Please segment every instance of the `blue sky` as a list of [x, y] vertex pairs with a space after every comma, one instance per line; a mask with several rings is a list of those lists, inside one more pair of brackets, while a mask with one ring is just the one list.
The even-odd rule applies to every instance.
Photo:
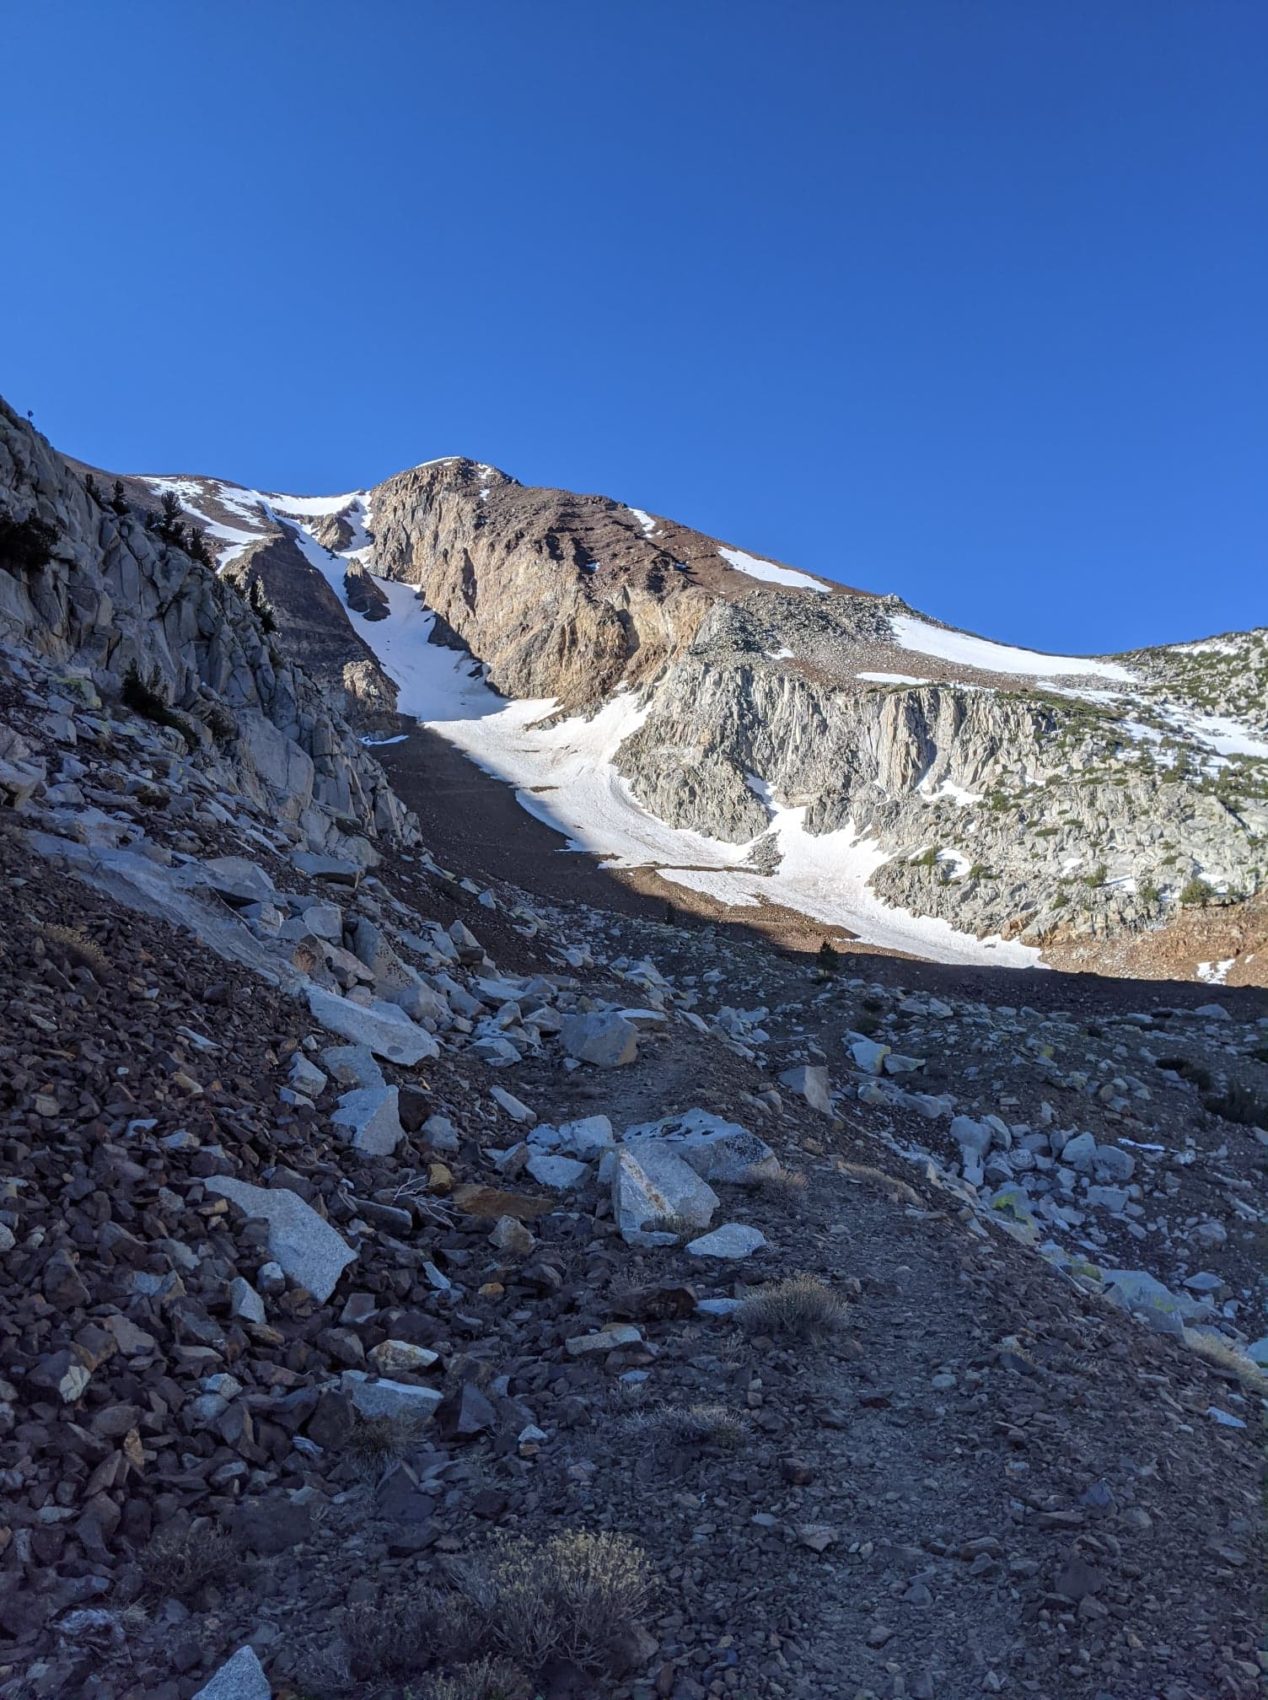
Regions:
[[1112, 649], [1268, 621], [1268, 100], [1268, 7], [1246, 0], [486, 0], [476, 7], [416, 0], [46, 1], [5, 10], [8, 79], [0, 119], [6, 171], [0, 389], [63, 449], [115, 469], [212, 472], [265, 488], [310, 492], [358, 487], [434, 454], [467, 453], [530, 481], [605, 493], [1000, 638], [1073, 650]]

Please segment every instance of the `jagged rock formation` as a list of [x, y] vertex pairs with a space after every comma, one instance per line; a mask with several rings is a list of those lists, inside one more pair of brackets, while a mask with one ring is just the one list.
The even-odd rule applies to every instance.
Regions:
[[1034, 685], [987, 686], [953, 677], [914, 683], [860, 682], [858, 674], [889, 638], [885, 605], [850, 597], [816, 598], [814, 633], [787, 659], [772, 659], [770, 645], [802, 624], [801, 597], [757, 591], [745, 606], [717, 605], [688, 653], [659, 680], [649, 717], [620, 750], [618, 764], [646, 805], [670, 823], [739, 843], [759, 838], [769, 823], [769, 797], [786, 807], [805, 807], [805, 830], [818, 835], [849, 826], [892, 853], [872, 877], [873, 887], [894, 905], [968, 929], [1043, 944], [1068, 931], [1103, 933], [1153, 923], [1191, 880], [1201, 878], [1217, 891], [1249, 896], [1259, 881], [1256, 846], [1268, 829], [1261, 779], [1249, 774], [1246, 794], [1235, 798], [1216, 783], [1223, 768], [1160, 764], [1122, 725], [1123, 714]]
[[313, 844], [341, 841], [351, 834], [368, 840], [380, 836], [409, 840], [414, 828], [377, 767], [317, 685], [272, 642], [259, 615], [230, 584], [189, 553], [146, 527], [143, 514], [126, 503], [121, 513], [87, 489], [84, 479], [8, 408], [0, 403], [0, 506], [12, 521], [38, 521], [52, 529], [51, 558], [34, 568], [0, 556], [0, 639], [79, 669], [92, 689], [117, 699], [131, 676], [175, 719], [172, 735], [194, 743], [209, 767], [230, 770], [249, 795], [268, 802]]

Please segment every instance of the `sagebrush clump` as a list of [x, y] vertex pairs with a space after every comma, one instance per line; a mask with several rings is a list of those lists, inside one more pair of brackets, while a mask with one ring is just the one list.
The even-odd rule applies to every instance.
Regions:
[[504, 1658], [482, 1658], [447, 1675], [429, 1677], [420, 1687], [408, 1691], [407, 1700], [533, 1700], [535, 1689], [523, 1672]]
[[745, 1299], [736, 1314], [740, 1326], [749, 1334], [807, 1342], [829, 1338], [843, 1327], [847, 1309], [840, 1297], [813, 1275], [799, 1275], [787, 1278], [757, 1290]]
[[220, 1525], [195, 1523], [186, 1527], [170, 1526], [160, 1529], [140, 1555], [140, 1564], [146, 1586], [152, 1593], [185, 1598], [196, 1594], [202, 1587], [224, 1580], [238, 1565], [237, 1551], [231, 1537]]
[[417, 1418], [402, 1414], [357, 1418], [345, 1444], [345, 1449], [360, 1474], [376, 1478], [389, 1463], [407, 1456], [419, 1446], [423, 1427]]
[[705, 1449], [734, 1450], [743, 1444], [749, 1433], [748, 1419], [741, 1413], [722, 1404], [701, 1402], [683, 1406], [667, 1405], [633, 1414], [627, 1421], [627, 1429], [636, 1445], [653, 1452], [664, 1450], [696, 1451]]
[[432, 1665], [460, 1664], [479, 1656], [486, 1650], [489, 1637], [479, 1614], [465, 1596], [424, 1587], [385, 1595], [375, 1602], [362, 1602], [346, 1607], [341, 1625], [353, 1674], [360, 1679], [395, 1677], [421, 1671]]
[[110, 961], [103, 949], [80, 928], [59, 923], [43, 923], [41, 930], [46, 950], [51, 954], [88, 969], [98, 981], [105, 979], [110, 971]]
[[540, 1671], [550, 1658], [563, 1657], [588, 1670], [601, 1669], [622, 1632], [645, 1611], [653, 1595], [653, 1573], [644, 1552], [628, 1537], [614, 1532], [566, 1531], [540, 1542], [522, 1537], [504, 1539], [467, 1578], [467, 1589], [501, 1651], [530, 1671]]

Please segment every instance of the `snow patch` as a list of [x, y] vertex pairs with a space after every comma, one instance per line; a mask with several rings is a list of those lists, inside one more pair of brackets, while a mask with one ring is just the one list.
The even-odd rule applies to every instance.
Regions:
[[1119, 664], [1087, 658], [1050, 655], [996, 643], [970, 634], [938, 627], [912, 615], [890, 615], [890, 625], [894, 640], [903, 648], [976, 669], [1040, 677], [1073, 676], [1096, 676], [1132, 683], [1136, 682], [1136, 676]]
[[656, 522], [651, 516], [641, 509], [631, 506], [627, 510], [633, 514], [646, 536], [650, 537], [656, 534]]
[[1195, 978], [1210, 985], [1225, 985], [1227, 975], [1236, 959], [1231, 958], [1226, 960], [1216, 962], [1206, 961], [1197, 963]]
[[732, 568], [757, 579], [791, 588], [810, 590], [822, 594], [828, 594], [831, 587], [803, 573], [781, 567], [737, 549], [720, 548], [717, 553]]

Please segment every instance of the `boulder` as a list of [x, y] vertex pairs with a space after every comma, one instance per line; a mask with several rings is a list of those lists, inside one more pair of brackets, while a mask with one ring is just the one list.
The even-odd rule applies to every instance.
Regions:
[[413, 1022], [394, 1004], [379, 1001], [368, 1005], [359, 1004], [310, 984], [305, 991], [310, 1012], [323, 1027], [356, 1045], [366, 1045], [376, 1056], [403, 1066], [409, 1066], [438, 1055], [439, 1047], [432, 1036]]
[[589, 1179], [590, 1171], [589, 1165], [566, 1156], [537, 1151], [530, 1154], [526, 1164], [526, 1172], [542, 1185], [560, 1191], [573, 1190], [583, 1185]]
[[667, 1224], [707, 1227], [721, 1201], [694, 1169], [664, 1146], [648, 1143], [637, 1153], [625, 1148], [618, 1152], [612, 1186], [613, 1215], [623, 1238], [629, 1243], [640, 1243], [645, 1232], [664, 1232]]
[[784, 1071], [778, 1077], [781, 1084], [803, 1097], [810, 1107], [829, 1116], [832, 1112], [829, 1071], [826, 1067], [802, 1064]]
[[311, 878], [336, 884], [355, 887], [360, 880], [362, 869], [356, 862], [330, 855], [300, 850], [292, 853], [291, 862], [297, 871]]
[[294, 1090], [311, 1099], [318, 1097], [324, 1090], [328, 1082], [327, 1076], [319, 1069], [301, 1052], [297, 1051], [293, 1056], [288, 1076], [289, 1083]]
[[332, 1125], [342, 1130], [353, 1147], [368, 1156], [390, 1155], [405, 1136], [398, 1112], [398, 1089], [394, 1086], [357, 1088], [343, 1095], [331, 1117]]
[[562, 1022], [560, 1035], [563, 1048], [567, 1054], [597, 1067], [610, 1068], [629, 1064], [636, 1059], [638, 1030], [618, 1013], [592, 1013], [568, 1017]]
[[529, 1144], [543, 1150], [557, 1152], [589, 1161], [601, 1159], [616, 1143], [610, 1119], [603, 1114], [574, 1120], [556, 1127], [540, 1122], [527, 1136]]
[[341, 1389], [361, 1415], [367, 1417], [387, 1416], [426, 1419], [430, 1417], [442, 1400], [442, 1394], [434, 1389], [387, 1379], [371, 1380], [363, 1371], [345, 1370], [341, 1378]]
[[181, 888], [207, 888], [234, 905], [242, 905], [272, 899], [275, 895], [275, 887], [269, 875], [255, 863], [244, 857], [229, 855], [186, 864], [174, 874], [174, 883]]
[[950, 1135], [960, 1147], [966, 1164], [972, 1159], [980, 1161], [990, 1150], [993, 1139], [992, 1129], [986, 1124], [962, 1115], [954, 1117], [950, 1125]]
[[1134, 1157], [1117, 1145], [1098, 1144], [1095, 1151], [1094, 1168], [1099, 1178], [1115, 1182], [1126, 1182], [1132, 1178], [1136, 1165]]
[[265, 1323], [266, 1313], [264, 1302], [261, 1296], [244, 1277], [238, 1276], [231, 1281], [229, 1291], [230, 1311], [233, 1316], [249, 1323]]
[[1088, 1132], [1082, 1132], [1067, 1140], [1060, 1153], [1060, 1161], [1065, 1165], [1081, 1173], [1090, 1173], [1096, 1160], [1098, 1148], [1094, 1136]]
[[851, 1038], [847, 1036], [846, 1043], [855, 1065], [864, 1073], [878, 1075], [882, 1072], [884, 1061], [892, 1048], [865, 1037], [855, 1037]]
[[208, 1683], [198, 1690], [192, 1700], [271, 1700], [272, 1688], [256, 1654], [252, 1648], [244, 1645], [214, 1674]]
[[925, 1060], [900, 1054], [890, 1051], [883, 1059], [883, 1069], [886, 1074], [892, 1076], [917, 1072], [925, 1068]]
[[321, 1061], [334, 1079], [341, 1085], [347, 1087], [383, 1087], [386, 1078], [368, 1045], [351, 1044], [326, 1048], [321, 1054]]
[[323, 1302], [330, 1297], [344, 1268], [358, 1256], [327, 1221], [295, 1193], [284, 1188], [262, 1188], [232, 1177], [209, 1177], [205, 1183], [207, 1191], [226, 1197], [249, 1217], [268, 1222], [268, 1250], [287, 1276]]
[[727, 1121], [700, 1108], [682, 1114], [628, 1127], [625, 1134], [625, 1145], [639, 1155], [650, 1141], [666, 1148], [689, 1164], [702, 1178], [712, 1182], [744, 1184], [779, 1172], [779, 1162], [770, 1146], [740, 1124]]
[[1106, 1295], [1112, 1300], [1159, 1332], [1179, 1337], [1183, 1335], [1185, 1322], [1201, 1314], [1202, 1306], [1187, 1295], [1174, 1293], [1155, 1277], [1145, 1271], [1118, 1269], [1103, 1270]]
[[537, 1120], [536, 1112], [511, 1093], [500, 1086], [495, 1085], [490, 1088], [490, 1094], [500, 1107], [517, 1124], [531, 1124]]
[[686, 1253], [696, 1257], [711, 1257], [730, 1260], [744, 1259], [769, 1243], [758, 1229], [745, 1225], [732, 1223], [723, 1225], [712, 1232], [687, 1244]]

